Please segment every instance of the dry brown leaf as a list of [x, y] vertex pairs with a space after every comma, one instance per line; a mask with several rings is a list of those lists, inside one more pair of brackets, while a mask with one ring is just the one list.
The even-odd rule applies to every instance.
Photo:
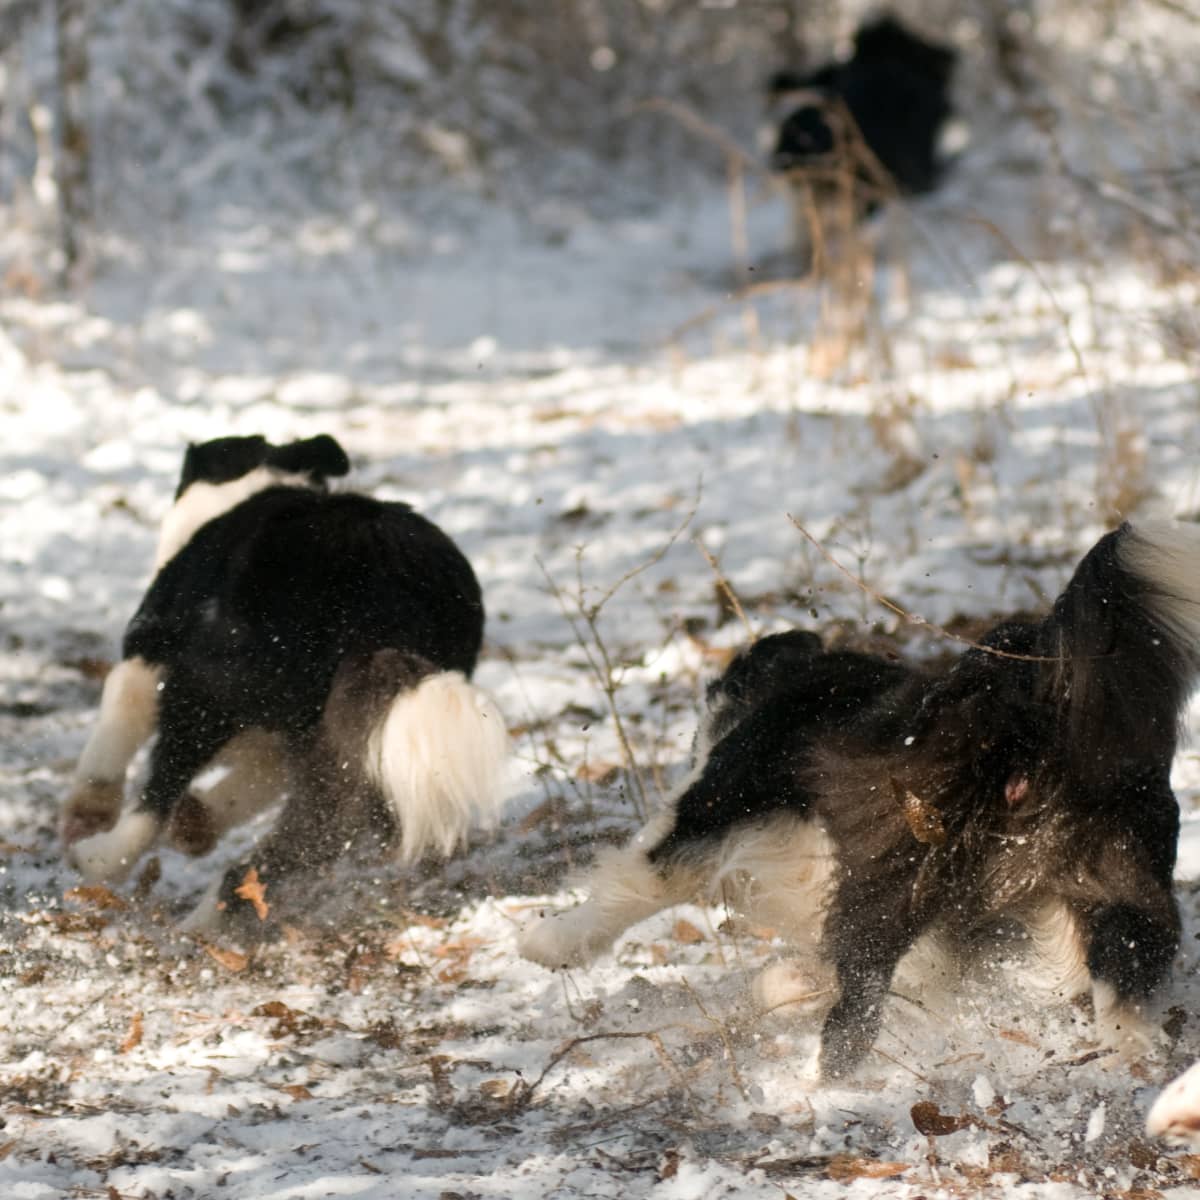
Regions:
[[405, 1043], [404, 1033], [391, 1018], [387, 1018], [369, 1027], [367, 1039], [383, 1049], [400, 1049]]
[[471, 935], [466, 936], [444, 943], [433, 950], [434, 957], [460, 959], [469, 957], [472, 952], [485, 944], [486, 939]]
[[234, 894], [240, 898], [248, 901], [253, 905], [257, 918], [261, 921], [265, 921], [270, 911], [270, 905], [265, 901], [266, 885], [261, 882], [256, 868], [251, 866], [247, 871], [240, 885], [234, 890]]
[[1038, 1044], [1036, 1040], [1022, 1031], [1014, 1029], [1002, 1029], [998, 1031], [998, 1036], [1006, 1040], [1033, 1048], [1037, 1048]]
[[120, 1047], [120, 1052], [125, 1055], [140, 1045], [143, 1039], [144, 1017], [143, 1012], [137, 1012], [132, 1016], [129, 1032]]
[[306, 1086], [301, 1084], [279, 1085], [278, 1090], [288, 1095], [294, 1100], [308, 1100], [313, 1099], [312, 1093]]
[[250, 960], [246, 954], [230, 949], [225, 949], [211, 945], [205, 945], [206, 952], [220, 965], [231, 972], [236, 973], [245, 969]]
[[1182, 1155], [1173, 1160], [1191, 1179], [1200, 1180], [1200, 1155]]
[[518, 825], [518, 831], [523, 834], [529, 834], [544, 822], [552, 819], [562, 808], [561, 802], [557, 799], [552, 797], [535, 807]]
[[298, 1010], [293, 1009], [282, 1001], [274, 1000], [258, 1005], [252, 1010], [251, 1015], [271, 1017], [277, 1019], [286, 1019], [293, 1018], [298, 1014]]
[[479, 1091], [485, 1096], [491, 1099], [498, 1100], [505, 1100], [511, 1091], [511, 1082], [503, 1079], [490, 1079], [482, 1082], [479, 1087]]
[[936, 1103], [932, 1101], [919, 1101], [911, 1107], [910, 1114], [914, 1126], [921, 1135], [929, 1137], [946, 1136], [970, 1127], [975, 1123], [972, 1118], [964, 1114], [957, 1115], [943, 1114]]
[[18, 1145], [17, 1140], [11, 1140], [0, 1145], [0, 1161], [4, 1160], [12, 1151]]
[[104, 910], [123, 910], [129, 907], [127, 901], [103, 884], [83, 885], [68, 889], [64, 894], [64, 899]]
[[657, 1172], [659, 1181], [664, 1181], [674, 1178], [678, 1172], [680, 1161], [680, 1156], [678, 1150], [671, 1148], [665, 1151], [659, 1163]]
[[685, 944], [695, 944], [705, 941], [705, 936], [701, 930], [686, 920], [681, 918], [675, 922], [672, 931], [674, 938], [678, 941]]
[[611, 783], [619, 776], [621, 769], [619, 764], [602, 761], [584, 762], [575, 772], [576, 778], [584, 782], [594, 783], [601, 786], [605, 786]]
[[945, 844], [947, 837], [940, 813], [936, 807], [924, 800], [893, 776], [890, 781], [894, 796], [901, 807], [908, 825], [915, 839], [922, 844], [940, 846]]
[[856, 1179], [878, 1179], [895, 1177], [907, 1171], [911, 1164], [901, 1162], [881, 1161], [859, 1158], [847, 1155], [836, 1155], [829, 1162], [826, 1168], [826, 1174], [830, 1179], [838, 1181], [848, 1181]]

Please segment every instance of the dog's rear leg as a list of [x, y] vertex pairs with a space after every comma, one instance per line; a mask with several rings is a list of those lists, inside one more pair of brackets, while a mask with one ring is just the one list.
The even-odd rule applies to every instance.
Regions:
[[842, 880], [824, 928], [826, 945], [830, 948], [840, 995], [825, 1019], [821, 1037], [820, 1068], [822, 1078], [837, 1079], [849, 1074], [872, 1046], [880, 1030], [885, 1000], [898, 962], [921, 931], [904, 897], [907, 890], [902, 884], [884, 890], [876, 886], [856, 886], [853, 880]]
[[67, 847], [95, 833], [112, 828], [120, 813], [127, 769], [137, 751], [153, 733], [157, 719], [159, 672], [136, 656], [116, 664], [106, 677], [96, 723], [89, 736], [75, 770], [71, 788], [60, 813], [60, 837]]
[[196, 774], [209, 763], [237, 731], [233, 722], [204, 695], [168, 679], [160, 692], [160, 733], [151, 753], [150, 772], [139, 805], [124, 814], [113, 829], [80, 840], [69, 850], [72, 862], [88, 881], [121, 881], [127, 876], [143, 853], [153, 844]]
[[175, 808], [166, 835], [167, 844], [184, 853], [196, 856], [208, 853], [228, 830], [246, 822], [279, 801], [288, 785], [287, 759], [281, 735], [259, 728], [246, 729], [229, 741], [210, 766], [222, 772], [219, 779], [203, 790], [193, 785]]
[[1155, 913], [1124, 903], [1108, 905], [1091, 914], [1088, 920], [1087, 966], [1091, 976], [1096, 1024], [1101, 1041], [1129, 1057], [1139, 1057], [1152, 1049], [1159, 1032], [1143, 1013], [1145, 1003], [1166, 976], [1179, 945], [1180, 921], [1173, 900], [1168, 892]]
[[601, 850], [596, 863], [583, 882], [589, 894], [587, 901], [573, 909], [545, 916], [521, 932], [518, 949], [523, 957], [551, 968], [563, 968], [587, 964], [607, 950], [625, 929], [665, 908], [693, 897], [696, 885], [695, 874], [672, 863], [654, 865], [647, 856], [673, 827], [675, 812], [669, 808], [648, 823], [624, 848]]
[[226, 869], [180, 926], [185, 932], [202, 933], [224, 928], [252, 937], [262, 933], [267, 913], [246, 894], [249, 872], [255, 871], [268, 905], [274, 905], [280, 887], [299, 872], [317, 870], [339, 859], [349, 842], [369, 824], [374, 827], [386, 822], [381, 798], [354, 768], [325, 760], [315, 752], [293, 748], [294, 781], [276, 824], [245, 859]]

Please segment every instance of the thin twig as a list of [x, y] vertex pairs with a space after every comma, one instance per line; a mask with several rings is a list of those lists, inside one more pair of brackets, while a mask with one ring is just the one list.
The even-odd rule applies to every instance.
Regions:
[[[576, 554], [576, 589], [569, 606], [566, 597], [541, 558], [535, 555], [535, 560], [586, 658], [589, 667], [604, 693], [625, 764], [636, 790], [635, 807], [640, 820], [648, 816], [648, 797], [637, 759], [617, 702], [618, 672], [599, 627], [599, 620], [604, 608], [622, 587], [661, 561], [693, 521], [702, 498], [702, 481], [700, 479], [692, 506], [664, 544], [649, 558], [629, 569], [600, 595], [599, 599], [590, 604], [585, 602], [585, 586], [582, 576], [583, 546], [579, 547]], [[577, 617], [587, 629], [587, 637], [576, 622]]]
[[[508, 1100], [510, 1108], [524, 1108], [530, 1103], [534, 1094], [552, 1071], [556, 1067], [579, 1046], [598, 1040], [625, 1040], [646, 1039], [655, 1045], [660, 1054], [665, 1055], [661, 1040], [661, 1030], [645, 1030], [641, 1031], [617, 1031], [578, 1036], [570, 1040], [553, 1055], [543, 1070], [532, 1083], [527, 1084], [521, 1079], [513, 1089]], [[668, 1061], [674, 1071], [674, 1064]]]
[[925, 628], [942, 637], [996, 657], [1020, 661], [1044, 663], [1063, 663], [1063, 658], [1021, 654], [986, 645], [951, 631], [927, 619], [911, 613], [882, 595], [833, 557], [820, 541], [812, 534], [792, 515], [788, 513], [788, 519], [829, 564], [837, 570], [855, 586], [906, 623]]
[[711, 1015], [686, 977], [681, 975], [680, 980], [702, 1015], [715, 1029], [725, 1049], [731, 1077], [743, 1099], [750, 1100], [749, 1092], [737, 1066], [735, 1051], [725, 1024]]
[[716, 559], [697, 536], [692, 539], [713, 572], [718, 588], [740, 620], [751, 643], [757, 642], [758, 637], [737, 595]]

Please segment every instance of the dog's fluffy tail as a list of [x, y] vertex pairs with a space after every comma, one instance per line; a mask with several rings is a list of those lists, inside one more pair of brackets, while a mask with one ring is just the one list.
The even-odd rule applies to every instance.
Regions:
[[367, 743], [368, 771], [382, 792], [400, 827], [400, 860], [409, 864], [430, 850], [447, 857], [463, 842], [472, 826], [494, 824], [504, 795], [508, 760], [508, 740], [503, 718], [491, 698], [456, 671], [431, 674], [395, 697], [372, 730]]
[[1173, 753], [1182, 709], [1200, 674], [1200, 526], [1169, 521], [1150, 521], [1124, 525], [1102, 538], [1085, 557], [1057, 602], [1047, 627], [1052, 635], [1045, 649], [1058, 660], [1055, 680], [1059, 703], [1065, 706], [1072, 743], [1086, 754], [1103, 742], [1152, 752]]

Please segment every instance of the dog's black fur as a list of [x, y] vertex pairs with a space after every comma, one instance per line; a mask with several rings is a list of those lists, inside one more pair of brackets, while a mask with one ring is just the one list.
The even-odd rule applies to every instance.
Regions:
[[[809, 73], [782, 71], [770, 79], [767, 91], [778, 101], [793, 93], [806, 93], [800, 104], [787, 112], [780, 124], [770, 163], [775, 171], [790, 172], [815, 167], [847, 170], [857, 180], [864, 210], [874, 209], [890, 187], [899, 193], [916, 194], [931, 191], [940, 180], [944, 165], [937, 150], [941, 130], [953, 114], [950, 86], [956, 59], [955, 51], [920, 38], [891, 16], [884, 16], [861, 26], [854, 37], [854, 54], [847, 61], [828, 63]], [[885, 181], [854, 150], [855, 137], [860, 138], [887, 176]]]
[[[1079, 964], [1124, 1020], [1163, 982], [1178, 945], [1181, 925], [1171, 886], [1180, 818], [1169, 780], [1182, 709], [1200, 670], [1200, 531], [1125, 527], [1107, 535], [1090, 551], [1044, 621], [1002, 623], [946, 671], [927, 671], [868, 655], [823, 651], [808, 633], [764, 638], [737, 658], [709, 694], [710, 753], [662, 822], [626, 852], [630, 887], [702, 876], [716, 869], [722, 850], [770, 820], [787, 815], [820, 825], [831, 840], [834, 865], [819, 949], [836, 974], [839, 996], [824, 1022], [820, 1060], [825, 1077], [846, 1075], [875, 1042], [895, 966], [919, 937], [929, 932], [954, 949], [977, 945], [981, 931], [1000, 918], [1030, 919], [1049, 904], [1067, 926]], [[583, 961], [602, 947], [598, 937], [573, 952], [570, 921], [552, 916], [531, 931], [531, 958]], [[608, 941], [620, 931], [613, 919], [602, 930]], [[637, 875], [639, 854], [655, 874]], [[680, 895], [666, 885], [661, 905]]]
[[[227, 913], [246, 908], [234, 894], [251, 866], [270, 887], [300, 868], [329, 862], [364, 827], [391, 837], [397, 819], [367, 761], [369, 736], [386, 719], [392, 702], [442, 672], [471, 676], [480, 650], [485, 618], [480, 588], [469, 563], [447, 535], [405, 504], [325, 489], [324, 478], [347, 471], [349, 463], [335, 439], [324, 437], [276, 448], [261, 438], [228, 438], [187, 449], [176, 503], [186, 503], [189, 486], [236, 482], [262, 465], [303, 482], [269, 485], [201, 525], [156, 575], [124, 635], [123, 658], [148, 664], [158, 674], [157, 735], [151, 754], [148, 779], [134, 812], [164, 828], [195, 777], [237, 735], [252, 728], [279, 734], [291, 769], [289, 796], [277, 828], [246, 860], [227, 871], [216, 902]], [[85, 872], [90, 839], [75, 848]]]

